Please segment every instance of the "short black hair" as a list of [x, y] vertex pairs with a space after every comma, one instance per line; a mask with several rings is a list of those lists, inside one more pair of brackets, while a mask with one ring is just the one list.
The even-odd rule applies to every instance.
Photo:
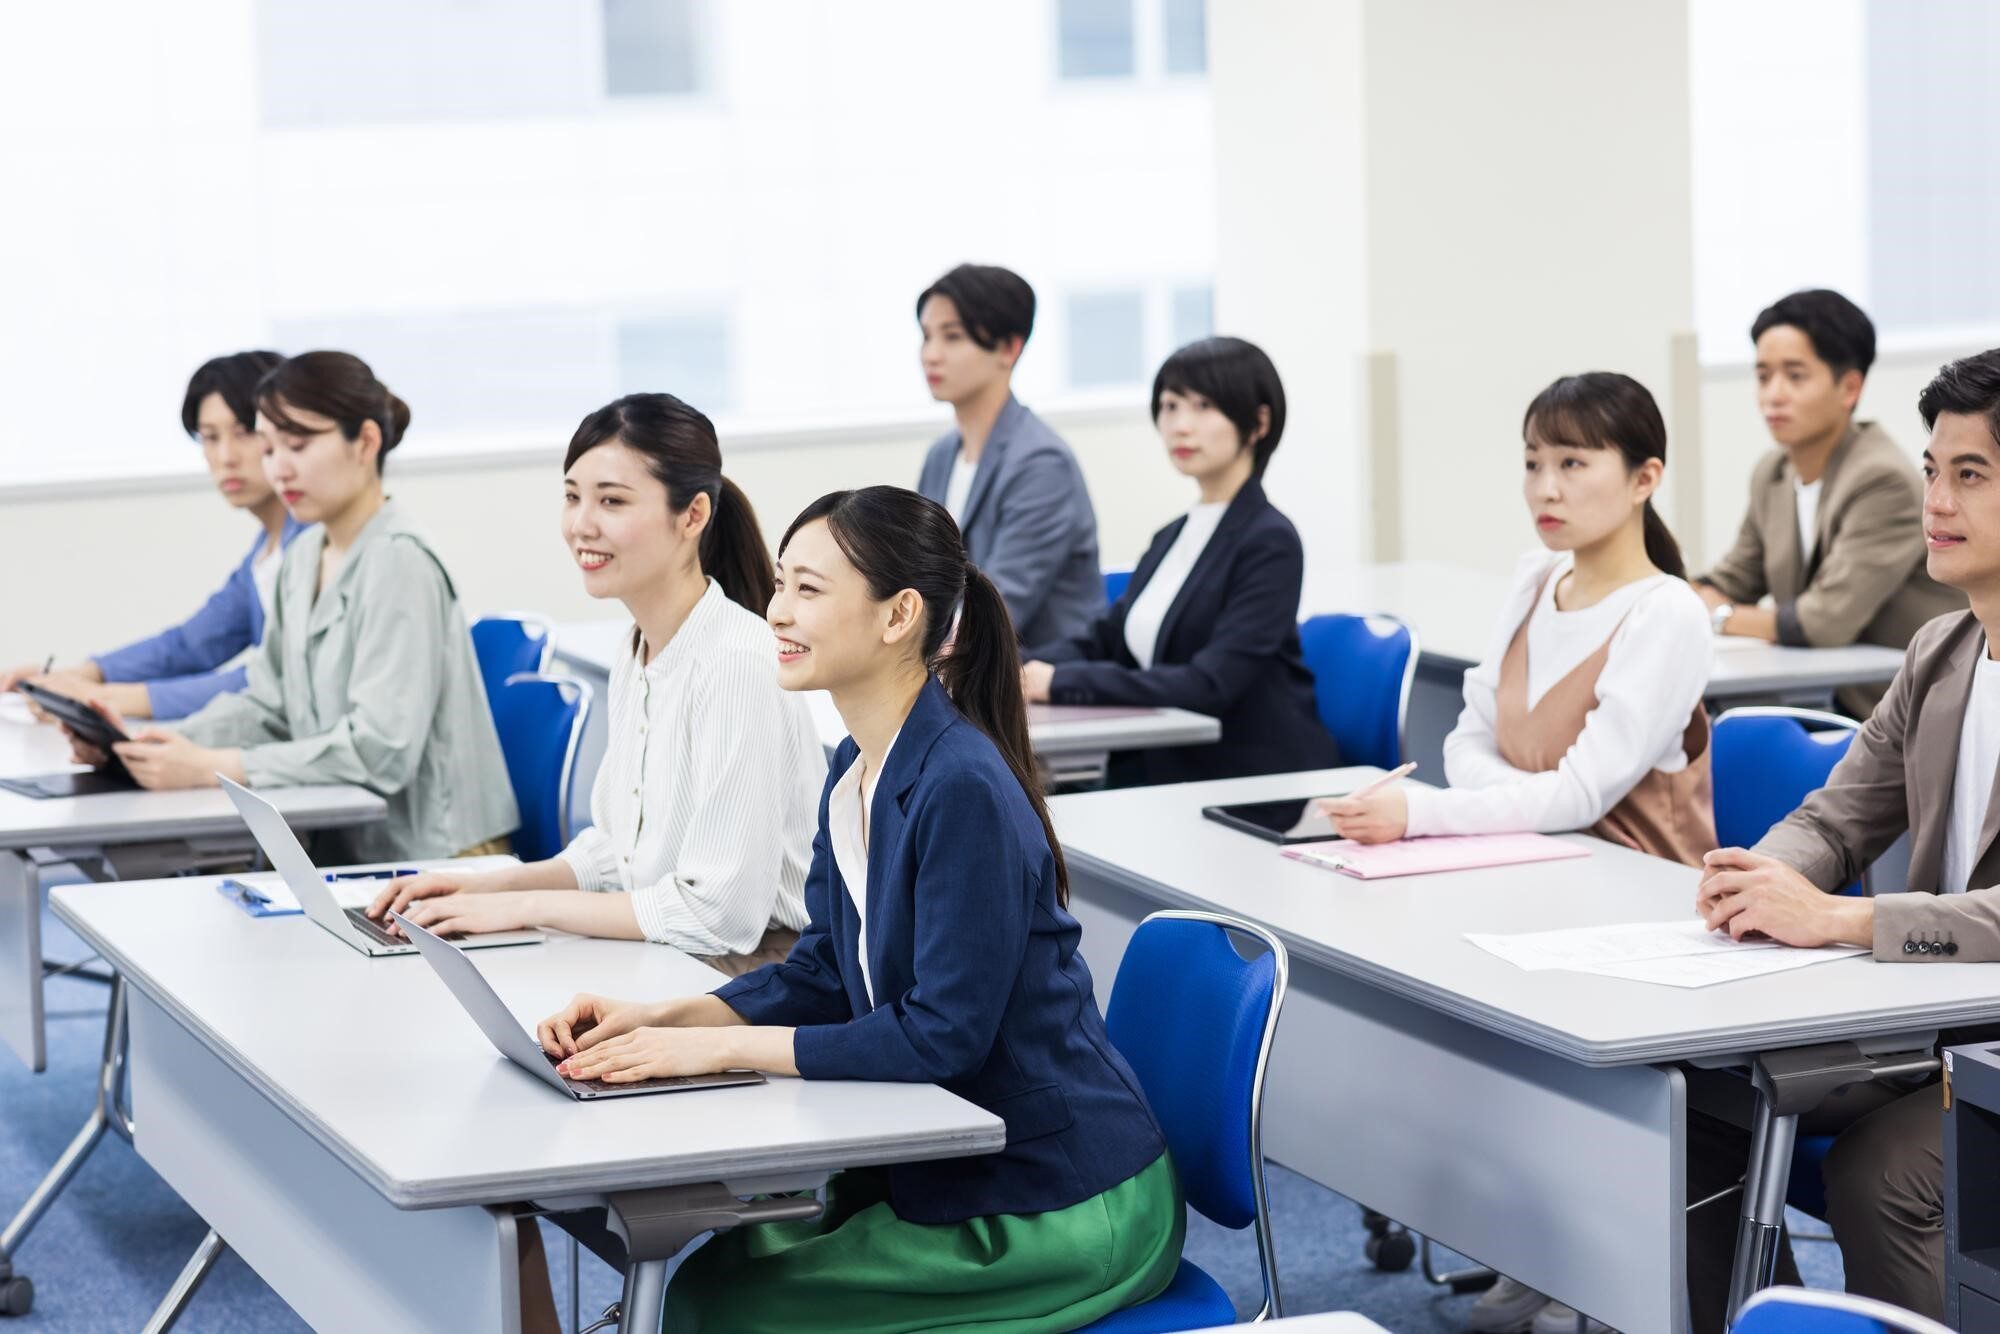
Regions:
[[1983, 416], [2000, 450], [2000, 349], [1994, 349], [1954, 361], [1943, 366], [1918, 397], [1918, 409], [1927, 430], [1934, 429], [1937, 417], [1944, 413]]
[[1840, 293], [1827, 289], [1811, 289], [1791, 293], [1760, 312], [1750, 329], [1753, 345], [1768, 329], [1782, 325], [1795, 328], [1807, 338], [1817, 356], [1828, 365], [1836, 378], [1853, 369], [1866, 376], [1876, 356], [1876, 330], [1871, 320], [1858, 306]]
[[200, 366], [189, 381], [181, 412], [181, 419], [185, 432], [191, 437], [197, 436], [200, 405], [210, 393], [219, 394], [245, 430], [254, 428], [256, 410], [255, 391], [260, 380], [285, 359], [277, 352], [256, 350], [215, 357]]
[[962, 264], [943, 275], [922, 292], [916, 302], [916, 315], [921, 321], [924, 305], [934, 296], [945, 296], [953, 302], [965, 331], [979, 347], [991, 351], [1010, 338], [1019, 337], [1025, 344], [1032, 331], [1036, 307], [1034, 289], [1018, 274], [999, 266]]
[[1240, 442], [1249, 442], [1258, 428], [1259, 408], [1269, 408], [1269, 430], [1255, 441], [1254, 475], [1261, 476], [1283, 433], [1286, 411], [1285, 395], [1277, 370], [1267, 354], [1247, 340], [1219, 335], [1187, 344], [1170, 355], [1157, 372], [1151, 393], [1151, 413], [1157, 422], [1164, 393], [1197, 394], [1213, 403], [1237, 428]]

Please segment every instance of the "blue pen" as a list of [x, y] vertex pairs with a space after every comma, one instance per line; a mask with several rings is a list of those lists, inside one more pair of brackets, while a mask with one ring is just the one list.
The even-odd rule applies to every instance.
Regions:
[[223, 879], [222, 886], [230, 897], [240, 904], [251, 907], [268, 905], [269, 897], [257, 887], [247, 882], [231, 877]]

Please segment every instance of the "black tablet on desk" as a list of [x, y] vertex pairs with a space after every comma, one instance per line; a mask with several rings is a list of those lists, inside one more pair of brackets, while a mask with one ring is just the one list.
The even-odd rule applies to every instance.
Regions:
[[1330, 793], [1307, 797], [1249, 803], [1207, 806], [1201, 809], [1204, 817], [1267, 841], [1282, 845], [1340, 838], [1328, 819], [1319, 813], [1317, 803]]
[[129, 736], [86, 703], [29, 682], [21, 682], [15, 687], [43, 711], [56, 718], [88, 742], [112, 756], [106, 765], [87, 771], [14, 778], [0, 777], [0, 789], [37, 799], [71, 797], [135, 790], [138, 786], [111, 750], [113, 744], [129, 740]]

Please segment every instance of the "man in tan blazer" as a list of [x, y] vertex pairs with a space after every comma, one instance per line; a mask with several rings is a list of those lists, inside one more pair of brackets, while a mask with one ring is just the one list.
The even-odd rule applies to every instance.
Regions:
[[[1852, 419], [1875, 351], [1875, 330], [1864, 312], [1835, 291], [1815, 290], [1791, 294], [1762, 312], [1753, 325], [1759, 406], [1777, 446], [1753, 470], [1749, 508], [1735, 545], [1716, 565], [1693, 582], [1712, 612], [1717, 633], [1759, 638], [1788, 645], [1826, 647], [1864, 642], [1902, 649], [1925, 621], [1965, 605], [1964, 598], [1927, 574], [1920, 516], [1922, 485], [1915, 469], [1879, 424]], [[1852, 687], [1840, 693], [1841, 705], [1863, 718], [1881, 696], [1881, 687]], [[1770, 610], [1756, 605], [1767, 593], [1775, 604]]]
[[[1723, 848], [1707, 857], [1697, 907], [1708, 923], [1739, 937], [1754, 931], [1798, 947], [1840, 942], [1869, 946], [1878, 962], [1930, 964], [2000, 960], [2000, 631], [2000, 349], [1946, 365], [1918, 399], [1931, 436], [1924, 458], [1923, 522], [1929, 573], [1969, 596], [1970, 610], [1939, 617], [1915, 633], [1900, 672], [1823, 787], [1749, 851]], [[1931, 1082], [1915, 1089], [1858, 1086], [1840, 1110], [1848, 1119], [1824, 1165], [1830, 1221], [1843, 1248], [1848, 1288], [1941, 1318], [1943, 1307], [1941, 1094]], [[1718, 1282], [1726, 1289], [1729, 1253], [1734, 1218], [1701, 1219], [1699, 1210], [1688, 1220], [1689, 1273], [1697, 1329], [1719, 1325]], [[1747, 1140], [1742, 1132], [1690, 1116], [1690, 1191], [1714, 1179], [1719, 1190], [1740, 1172]], [[1848, 898], [1831, 891], [1850, 883], [1906, 830], [1912, 841], [1907, 892]]]

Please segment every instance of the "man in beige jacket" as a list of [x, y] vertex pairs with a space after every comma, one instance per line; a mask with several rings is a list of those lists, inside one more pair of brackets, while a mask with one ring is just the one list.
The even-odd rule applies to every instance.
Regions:
[[[1753, 470], [1749, 508], [1734, 547], [1693, 583], [1711, 609], [1717, 633], [1758, 638], [1794, 646], [1831, 647], [1863, 642], [1903, 649], [1926, 620], [1966, 605], [1962, 595], [1935, 582], [1926, 571], [1920, 514], [1922, 483], [1907, 458], [1878, 424], [1852, 418], [1875, 353], [1875, 329], [1864, 312], [1835, 291], [1793, 292], [1759, 314], [1753, 325], [1759, 408], [1777, 446]], [[1864, 718], [1883, 693], [1876, 686], [1841, 691], [1841, 704]], [[1768, 593], [1775, 606], [1756, 605]]]
[[[1915, 633], [1899, 674], [1822, 788], [1750, 850], [1722, 849], [1708, 855], [1696, 906], [1708, 923], [1739, 937], [1754, 931], [1797, 947], [1842, 942], [1871, 947], [1878, 962], [1930, 964], [2000, 960], [2000, 602], [2000, 349], [1946, 365], [1920, 396], [1919, 409], [1931, 433], [1924, 460], [1923, 528], [1930, 574], [1969, 596], [1971, 610], [1942, 616]], [[1841, 1097], [1849, 1117], [1823, 1167], [1830, 1221], [1843, 1249], [1848, 1288], [1941, 1318], [1943, 1305], [1941, 1093], [1934, 1081], [1913, 1089], [1860, 1086]], [[1726, 1209], [1691, 1213], [1687, 1235], [1694, 1328], [1717, 1328], [1734, 1221]], [[1690, 1117], [1690, 1189], [1740, 1171], [1747, 1139], [1717, 1122]], [[1912, 844], [1908, 891], [1863, 898], [1836, 894], [1907, 830]], [[1779, 1278], [1795, 1272], [1784, 1255]]]

